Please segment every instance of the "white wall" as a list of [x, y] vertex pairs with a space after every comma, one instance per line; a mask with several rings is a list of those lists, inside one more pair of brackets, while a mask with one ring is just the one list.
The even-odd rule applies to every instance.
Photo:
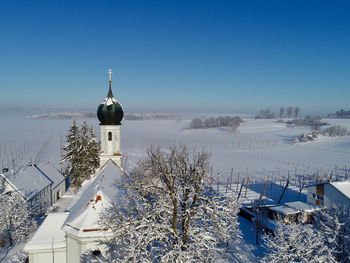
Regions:
[[66, 263], [66, 250], [67, 249], [63, 248], [57, 249], [57, 248], [53, 250], [47, 250], [33, 251], [29, 252], [29, 263]]
[[52, 190], [52, 201], [54, 204], [57, 200], [57, 194], [60, 190], [60, 198], [65, 194], [66, 190], [66, 184], [65, 180], [62, 182], [53, 189]]
[[[329, 206], [333, 204], [340, 205], [349, 205], [349, 199], [345, 196], [338, 190], [334, 187], [328, 183], [324, 183], [324, 187], [323, 206]], [[316, 205], [316, 200], [313, 196], [313, 194], [316, 194], [316, 186], [308, 186], [307, 202], [312, 205]]]
[[[100, 167], [102, 167], [110, 158], [120, 166], [121, 164], [121, 155], [120, 142], [121, 138], [120, 129], [120, 125], [100, 125], [101, 133], [101, 146], [100, 163]], [[108, 140], [108, 133], [111, 132], [112, 134], [112, 140]]]

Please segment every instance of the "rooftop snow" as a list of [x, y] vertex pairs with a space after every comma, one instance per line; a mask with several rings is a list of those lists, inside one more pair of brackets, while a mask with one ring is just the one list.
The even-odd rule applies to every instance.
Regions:
[[278, 213], [284, 215], [296, 214], [300, 212], [299, 211], [293, 208], [285, 206], [277, 206], [273, 207], [269, 207], [269, 209]]
[[329, 184], [331, 184], [333, 186], [347, 197], [350, 199], [350, 181], [345, 181], [339, 182], [341, 181], [337, 181], [335, 182], [329, 182]]
[[[71, 205], [67, 210], [69, 215], [65, 223], [65, 230], [85, 231], [99, 228], [98, 225], [98, 220], [100, 212], [104, 209], [110, 207], [111, 204], [116, 201], [121, 194], [121, 190], [117, 188], [121, 183], [123, 172], [113, 161], [109, 160], [91, 180], [81, 188]], [[101, 200], [97, 202], [97, 196], [100, 196]]]
[[35, 234], [25, 247], [23, 250], [28, 251], [40, 249], [41, 250], [46, 249], [61, 248], [65, 248], [66, 246], [65, 233], [61, 228], [69, 213], [53, 213], [48, 215], [43, 223], [39, 228]]
[[316, 207], [306, 203], [300, 201], [297, 201], [293, 202], [288, 202], [284, 204], [287, 206], [293, 208], [300, 211], [307, 212], [311, 212], [317, 209]]
[[53, 182], [48, 178], [33, 165], [27, 165], [24, 169], [20, 169], [17, 173], [12, 173], [10, 172], [5, 174], [4, 176], [28, 201], [51, 184]]
[[65, 180], [65, 178], [62, 174], [62, 173], [57, 170], [50, 162], [48, 162], [42, 165], [38, 165], [37, 168], [39, 168], [46, 176], [50, 178], [53, 183], [52, 188], [55, 188], [61, 183]]
[[117, 103], [117, 100], [114, 98], [110, 98], [108, 97], [104, 99], [100, 104], [105, 104], [107, 106], [114, 104], [112, 103]]

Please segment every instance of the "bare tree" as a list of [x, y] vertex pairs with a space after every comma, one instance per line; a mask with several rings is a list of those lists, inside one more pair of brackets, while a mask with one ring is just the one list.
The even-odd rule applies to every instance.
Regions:
[[283, 108], [282, 106], [280, 109], [279, 117], [282, 118], [284, 114], [285, 110], [284, 106]]
[[291, 118], [293, 111], [293, 107], [287, 107], [287, 114], [288, 118]]
[[209, 155], [206, 151], [191, 153], [186, 146], [181, 147], [172, 147], [166, 152], [153, 147], [147, 150], [147, 158], [139, 163], [135, 170], [126, 177], [126, 185], [127, 193], [124, 201], [119, 203], [101, 218], [102, 222], [115, 233], [113, 240], [105, 243], [107, 247], [109, 262], [113, 262], [114, 259], [138, 262], [215, 262], [219, 259], [229, 255], [228, 248], [225, 244], [235, 244], [240, 238], [237, 220], [238, 204], [231, 197], [220, 195], [207, 186], [210, 179], [207, 172]]
[[294, 117], [297, 118], [298, 118], [300, 112], [300, 108], [297, 106], [295, 107], [294, 108]]

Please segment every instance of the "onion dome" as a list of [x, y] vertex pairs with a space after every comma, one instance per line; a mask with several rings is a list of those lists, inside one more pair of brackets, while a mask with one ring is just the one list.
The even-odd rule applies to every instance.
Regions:
[[121, 125], [121, 122], [123, 118], [124, 114], [121, 104], [114, 98], [112, 91], [112, 77], [111, 79], [112, 72], [113, 71], [109, 70], [109, 90], [106, 98], [102, 101], [98, 107], [97, 112], [97, 116], [100, 122], [100, 125]]

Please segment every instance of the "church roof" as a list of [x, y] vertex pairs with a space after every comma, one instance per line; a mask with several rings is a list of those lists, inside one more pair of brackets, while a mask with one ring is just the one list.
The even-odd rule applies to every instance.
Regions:
[[61, 228], [69, 213], [52, 213], [47, 216], [35, 234], [27, 244], [24, 248], [25, 251], [31, 251], [48, 249], [48, 250], [64, 248], [66, 247], [65, 233]]
[[124, 172], [120, 167], [111, 160], [109, 160], [97, 173], [91, 180], [82, 187], [68, 209], [69, 215], [66, 220], [63, 229], [67, 232], [79, 237], [84, 237], [93, 236], [106, 230], [98, 224], [100, 212], [112, 206], [113, 203], [117, 201], [124, 192], [121, 188], [123, 174]]

